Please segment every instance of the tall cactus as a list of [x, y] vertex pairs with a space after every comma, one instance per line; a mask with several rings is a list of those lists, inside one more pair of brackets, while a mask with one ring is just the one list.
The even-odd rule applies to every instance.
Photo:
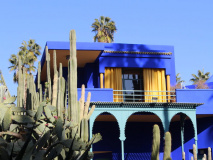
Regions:
[[208, 160], [212, 160], [211, 148], [209, 146], [208, 149]]
[[208, 160], [206, 158], [206, 154], [204, 154], [202, 160]]
[[[153, 140], [152, 149], [151, 160], [159, 160], [159, 156], [160, 140], [160, 131], [159, 126], [155, 124], [153, 127]], [[171, 136], [170, 132], [166, 132], [165, 135], [165, 140], [164, 153], [163, 160], [171, 160], [171, 156], [170, 158], [171, 152]]]
[[7, 89], [7, 97], [5, 98], [9, 97], [7, 98], [11, 97], [10, 93], [5, 81], [1, 70], [0, 71], [0, 75], [1, 79], [0, 77], [2, 85], [4, 85]]
[[56, 55], [56, 51], [54, 50], [53, 54], [53, 58], [54, 72], [53, 87], [52, 101], [52, 105], [55, 106], [56, 106], [57, 101], [58, 87], [58, 77], [57, 64]]
[[170, 154], [171, 156], [171, 136], [170, 132], [166, 132], [165, 135], [165, 140], [164, 153], [163, 160], [167, 160], [169, 157], [171, 160]]
[[185, 160], [185, 152], [182, 152], [182, 160]]
[[193, 152], [194, 160], [197, 160], [197, 151], [196, 146], [197, 145], [193, 144]]
[[64, 105], [65, 99], [64, 100], [65, 96], [65, 80], [62, 75], [63, 75], [62, 67], [62, 63], [60, 63], [59, 76], [58, 81], [58, 85], [57, 89], [58, 87], [57, 96], [58, 96], [57, 101], [57, 110], [58, 116], [62, 117], [64, 112], [65, 112], [65, 103]]
[[48, 95], [47, 96], [50, 100], [52, 95], [51, 93], [52, 89], [51, 88], [51, 82], [50, 67], [50, 55], [48, 51], [48, 47], [46, 45], [45, 52], [46, 56], [47, 70], [47, 81], [48, 85], [47, 90]]
[[[0, 121], [0, 129], [3, 125], [4, 132], [0, 132], [1, 137], [4, 138], [4, 143], [11, 147], [1, 146], [0, 158], [4, 155], [4, 159], [10, 159], [7, 157], [12, 157], [16, 159], [32, 159], [33, 157], [36, 159], [55, 159], [59, 157], [59, 159], [71, 159], [76, 160], [91, 159], [93, 154], [89, 150], [92, 144], [97, 142], [102, 139], [100, 134], [95, 134], [89, 142], [89, 130], [88, 121], [95, 108], [94, 104], [89, 111], [91, 93], [88, 93], [87, 99], [85, 104], [85, 88], [83, 84], [81, 96], [79, 103], [77, 100], [77, 63], [76, 54], [75, 31], [70, 31], [70, 42], [71, 46], [70, 53], [72, 54], [68, 69], [68, 81], [66, 84], [62, 71], [62, 63], [60, 65], [58, 74], [56, 60], [56, 53], [54, 50], [54, 84], [52, 89], [51, 87], [50, 72], [50, 56], [48, 52], [48, 48], [46, 48], [47, 80], [48, 81], [44, 97], [50, 97], [48, 102], [46, 98], [42, 99], [42, 88], [40, 80], [41, 68], [39, 62], [38, 72], [37, 91], [35, 85], [33, 75], [25, 76], [26, 71], [21, 65], [21, 59], [19, 56], [19, 64], [18, 68], [19, 72], [19, 85], [17, 91], [17, 103], [18, 107], [14, 107], [15, 96], [3, 101], [4, 108], [8, 107], [7, 113], [4, 116]], [[67, 90], [69, 90], [69, 110], [68, 114], [66, 113], [67, 107], [67, 100], [66, 96]], [[22, 108], [24, 103], [24, 86], [27, 90], [26, 95], [26, 108]], [[11, 151], [12, 146], [16, 149]], [[77, 133], [76, 128], [78, 128], [78, 135]], [[52, 101], [52, 105], [48, 103]], [[68, 89], [64, 86], [69, 86]], [[69, 120], [67, 117], [69, 114]], [[1, 136], [3, 135], [9, 135], [7, 136]]]
[[88, 94], [86, 104], [85, 101], [85, 87], [86, 86], [82, 85], [81, 96], [79, 103], [80, 109], [79, 107], [80, 111], [80, 116], [79, 114], [80, 119], [79, 120], [81, 124], [81, 127], [80, 134], [82, 141], [87, 142], [88, 142], [89, 136], [89, 130], [88, 121], [92, 114], [95, 108], [95, 105], [92, 106], [90, 110], [89, 109], [90, 101], [91, 97], [91, 93], [89, 92]]
[[160, 142], [160, 130], [158, 125], [154, 125], [153, 128], [153, 138], [152, 149], [151, 160], [159, 160], [159, 156]]
[[17, 105], [19, 107], [23, 107], [23, 94], [24, 96], [23, 92], [24, 93], [23, 87], [24, 89], [23, 82], [23, 73], [21, 63], [22, 65], [22, 61], [20, 56], [18, 56], [18, 91], [17, 96], [18, 94]]
[[38, 70], [37, 83], [37, 87], [39, 95], [39, 102], [41, 103], [43, 101], [42, 98], [42, 87], [40, 79], [41, 71], [41, 64], [39, 60], [38, 65]]
[[69, 106], [71, 110], [70, 116], [69, 116], [73, 121], [73, 122], [78, 124], [79, 122], [78, 104], [77, 97], [77, 66], [76, 43], [76, 35], [75, 30], [71, 30], [70, 33], [70, 52], [69, 75]]

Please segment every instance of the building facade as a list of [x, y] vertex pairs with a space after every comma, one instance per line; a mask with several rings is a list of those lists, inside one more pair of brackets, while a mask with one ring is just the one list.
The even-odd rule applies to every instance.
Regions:
[[[163, 138], [166, 131], [170, 131], [172, 136], [172, 159], [181, 159], [183, 150], [186, 154], [186, 159], [190, 159], [192, 152], [192, 145], [197, 143], [198, 149], [198, 157], [200, 158], [207, 151], [207, 147], [213, 147], [213, 141], [211, 138], [212, 133], [213, 111], [211, 108], [213, 97], [213, 90], [178, 89], [174, 90], [176, 82], [174, 48], [173, 46], [157, 45], [128, 44], [110, 43], [89, 43], [77, 42], [77, 54], [78, 94], [80, 98], [81, 85], [85, 83], [86, 92], [92, 92], [91, 104], [96, 104], [96, 108], [90, 119], [90, 135], [99, 132], [103, 136], [103, 140], [93, 146], [93, 151], [95, 155], [94, 159], [133, 160], [149, 160], [151, 155], [152, 135], [152, 128], [154, 124], [159, 124], [161, 131], [161, 141], [160, 156], [162, 160], [164, 142]], [[49, 51], [51, 59], [53, 59], [53, 51], [56, 50], [57, 60], [57, 67], [61, 62], [63, 66], [63, 76], [67, 79], [69, 52], [69, 42], [46, 42]], [[42, 67], [41, 74], [41, 80], [43, 84], [46, 80], [46, 73], [45, 50], [41, 62]], [[53, 60], [50, 59], [51, 76], [53, 78]]]

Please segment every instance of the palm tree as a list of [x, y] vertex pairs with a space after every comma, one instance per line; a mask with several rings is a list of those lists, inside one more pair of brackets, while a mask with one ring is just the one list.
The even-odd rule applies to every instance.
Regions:
[[109, 43], [113, 42], [114, 38], [114, 34], [117, 29], [115, 25], [115, 22], [110, 20], [112, 19], [108, 17], [101, 16], [99, 19], [100, 20], [96, 19], [95, 18], [95, 22], [94, 22], [91, 27], [93, 28], [92, 32], [95, 32], [94, 41], [95, 43], [96, 41], [101, 42]]
[[40, 52], [41, 47], [36, 43], [35, 44], [35, 40], [31, 39], [28, 41], [28, 45], [26, 41], [23, 41], [22, 46], [21, 46], [19, 51], [17, 55], [13, 54], [11, 56], [9, 60], [11, 64], [11, 66], [7, 68], [10, 68], [10, 71], [16, 71], [14, 72], [14, 76], [13, 78], [14, 82], [18, 82], [18, 64], [19, 64], [18, 60], [18, 56], [22, 57], [21, 58], [22, 64], [21, 63], [22, 68], [26, 68], [26, 73], [27, 75], [35, 71], [36, 67], [34, 66], [34, 62], [37, 61], [37, 55], [38, 57], [41, 53]]
[[193, 78], [192, 78], [189, 80], [193, 82], [193, 84], [197, 84], [199, 81], [203, 81], [204, 82], [209, 79], [210, 72], [208, 72], [204, 73], [204, 68], [201, 72], [201, 70], [198, 70], [198, 75], [192, 74]]
[[176, 82], [177, 84], [181, 84], [181, 83], [185, 82], [185, 81], [181, 79], [180, 74], [181, 73], [177, 73], [176, 76]]

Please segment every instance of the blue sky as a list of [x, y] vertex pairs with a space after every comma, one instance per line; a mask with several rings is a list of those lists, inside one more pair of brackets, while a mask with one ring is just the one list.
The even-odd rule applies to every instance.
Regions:
[[212, 13], [213, 4], [213, 0], [186, 0], [188, 1], [180, 0], [110, 0], [105, 1], [97, 0], [77, 0], [79, 1], [64, 0], [60, 1], [56, 0], [41, 0], [31, 1], [21, 0], [15, 1], [10, 0], [8, 1], [0, 1], [0, 18], [1, 22], [0, 29], [0, 67], [6, 80], [6, 82], [12, 95], [16, 94], [16, 86], [12, 81], [13, 73], [7, 68], [11, 65], [8, 60], [11, 54], [16, 54], [23, 40], [35, 39], [38, 44], [42, 47], [42, 53], [46, 41], [69, 41], [69, 32], [72, 28], [76, 30], [77, 38], [77, 42], [92, 42], [94, 34], [91, 31], [91, 25], [95, 18], [99, 18], [101, 15], [111, 17], [116, 23], [118, 30], [115, 34], [115, 42], [120, 43], [128, 43], [162, 45], [173, 45], [175, 49], [176, 73], [180, 73], [182, 78], [187, 82], [184, 84], [192, 84], [189, 81], [192, 73], [196, 73], [199, 68], [213, 73], [213, 58], [212, 54], [213, 50], [213, 11]]

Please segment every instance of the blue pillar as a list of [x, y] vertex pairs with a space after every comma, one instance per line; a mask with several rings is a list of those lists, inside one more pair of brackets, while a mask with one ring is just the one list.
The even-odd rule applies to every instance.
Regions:
[[180, 120], [181, 134], [181, 142], [182, 150], [182, 154], [184, 151], [184, 121], [186, 117], [186, 115], [185, 114], [181, 114], [180, 116]]
[[[93, 133], [92, 135], [93, 129], [93, 125], [95, 121], [95, 116], [91, 116], [89, 122], [89, 136], [91, 141], [92, 137]], [[93, 145], [91, 145], [90, 152], [93, 152]]]
[[121, 150], [122, 160], [124, 160], [124, 152], [125, 154], [124, 149], [124, 145], [125, 137], [121, 137], [119, 138], [121, 141]]

